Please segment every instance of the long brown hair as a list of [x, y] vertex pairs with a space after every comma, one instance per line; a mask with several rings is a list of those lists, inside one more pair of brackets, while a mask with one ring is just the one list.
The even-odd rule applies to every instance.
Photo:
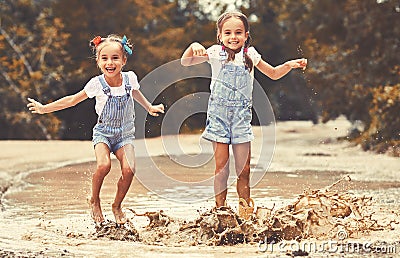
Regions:
[[[233, 17], [237, 18], [241, 20], [244, 26], [245, 30], [248, 34], [248, 38], [245, 42], [243, 51], [245, 68], [251, 71], [253, 67], [253, 63], [251, 59], [247, 54], [247, 50], [250, 45], [251, 38], [250, 33], [250, 26], [247, 18], [243, 13], [235, 11], [230, 11], [232, 12], [226, 12], [220, 15], [218, 19], [216, 24], [217, 26], [217, 39], [219, 44], [223, 45], [218, 36], [222, 31], [223, 24], [229, 19]], [[235, 59], [235, 55], [237, 52], [225, 46], [224, 47], [224, 48], [228, 55], [228, 57], [227, 61], [232, 61]]]

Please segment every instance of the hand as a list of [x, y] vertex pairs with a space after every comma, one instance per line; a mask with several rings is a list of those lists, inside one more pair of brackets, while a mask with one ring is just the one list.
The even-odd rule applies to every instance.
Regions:
[[163, 104], [159, 104], [157, 105], [153, 105], [148, 108], [148, 113], [153, 116], [159, 116], [159, 113], [164, 113], [164, 106]]
[[302, 59], [298, 59], [287, 61], [286, 64], [288, 65], [292, 68], [302, 68], [304, 70], [306, 69], [307, 63], [307, 59], [305, 58], [300, 58]]
[[206, 56], [207, 54], [207, 52], [205, 48], [199, 43], [195, 42], [191, 44], [192, 52], [193, 52], [193, 56]]
[[32, 113], [40, 114], [44, 114], [45, 113], [44, 110], [44, 106], [39, 102], [33, 99], [29, 98], [28, 97], [28, 101], [31, 102], [27, 104], [27, 106]]

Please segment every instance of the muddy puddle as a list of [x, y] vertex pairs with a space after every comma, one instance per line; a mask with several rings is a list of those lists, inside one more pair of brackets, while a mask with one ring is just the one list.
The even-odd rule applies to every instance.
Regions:
[[[140, 242], [147, 245], [175, 246], [218, 246], [259, 243], [277, 243], [284, 240], [291, 240], [300, 241], [306, 239], [324, 240], [325, 239], [342, 241], [351, 238], [356, 238], [363, 234], [367, 234], [373, 231], [392, 231], [400, 221], [400, 213], [394, 211], [390, 214], [385, 213], [385, 220], [377, 211], [376, 204], [372, 196], [357, 196], [347, 191], [338, 191], [351, 181], [350, 176], [345, 176], [331, 185], [321, 189], [306, 191], [300, 195], [291, 203], [281, 208], [269, 207], [255, 207], [254, 211], [250, 214], [248, 219], [242, 219], [232, 207], [215, 208], [200, 212], [197, 218], [190, 220], [168, 216], [163, 210], [140, 213], [128, 208], [127, 215], [129, 219], [125, 225], [119, 227], [111, 221], [97, 227], [88, 237], [78, 233], [69, 232], [67, 236], [73, 238], [81, 238], [104, 239]], [[146, 220], [146, 225], [139, 227], [132, 222], [139, 217]]]

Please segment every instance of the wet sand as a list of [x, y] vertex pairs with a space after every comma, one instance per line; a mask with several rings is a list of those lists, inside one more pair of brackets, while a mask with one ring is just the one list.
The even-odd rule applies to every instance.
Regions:
[[[86, 199], [89, 195], [91, 174], [95, 168], [93, 150], [90, 142], [21, 142], [0, 142], [0, 148], [8, 151], [1, 154], [2, 186], [9, 185], [1, 199], [4, 211], [0, 212], [0, 221], [3, 226], [0, 235], [0, 255], [43, 256], [110, 257], [118, 256], [123, 257], [175, 257], [179, 256], [204, 257], [226, 256], [233, 257], [244, 253], [249, 257], [256, 257], [268, 255], [283, 255], [279, 252], [265, 252], [256, 244], [240, 244], [232, 246], [183, 246], [179, 244], [155, 242], [151, 245], [138, 241], [122, 241], [93, 238], [94, 226], [89, 215]], [[370, 207], [378, 214], [381, 221], [394, 218], [399, 214], [400, 177], [395, 173], [400, 169], [398, 159], [364, 152], [346, 143], [335, 141], [336, 137], [345, 135], [349, 125], [346, 121], [341, 120], [323, 125], [312, 126], [309, 122], [290, 122], [278, 124], [276, 130], [277, 143], [274, 156], [267, 173], [263, 174], [262, 180], [256, 182], [252, 189], [252, 196], [258, 206], [279, 208], [289, 204], [300, 194], [307, 190], [324, 188], [346, 175], [350, 175], [353, 180], [340, 186], [337, 190], [342, 192], [347, 191], [356, 196], [374, 196], [374, 205]], [[139, 213], [163, 210], [168, 216], [186, 220], [193, 220], [213, 206], [212, 184], [208, 182], [197, 185], [189, 185], [193, 183], [206, 181], [212, 176], [213, 160], [194, 168], [177, 165], [166, 151], [160, 138], [146, 140], [147, 152], [137, 149], [137, 178], [132, 185], [123, 205], [128, 217], [139, 231], [148, 225], [149, 220], [144, 217], [135, 216], [127, 208]], [[117, 162], [113, 159], [112, 170], [106, 178], [101, 195], [105, 217], [112, 221], [111, 205], [115, 192], [115, 185], [120, 173]], [[393, 223], [394, 230], [386, 230], [367, 232], [351, 239], [358, 242], [375, 241], [384, 239], [391, 243], [400, 242], [399, 224]], [[191, 153], [198, 151], [198, 135], [183, 135], [181, 148]], [[228, 205], [237, 210], [237, 196], [235, 192], [234, 176], [228, 191]], [[178, 183], [166, 184], [164, 180], [147, 171], [160, 170]], [[264, 144], [255, 140], [252, 163], [260, 159], [257, 155], [257, 147]], [[254, 173], [260, 173], [254, 165]], [[197, 157], [201, 160], [207, 153]], [[32, 153], [33, 146], [38, 152]], [[354, 256], [354, 252], [347, 253]]]

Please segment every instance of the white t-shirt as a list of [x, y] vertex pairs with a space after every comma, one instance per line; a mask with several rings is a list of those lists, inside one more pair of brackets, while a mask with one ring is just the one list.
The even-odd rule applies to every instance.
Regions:
[[[96, 97], [96, 101], [95, 108], [97, 115], [100, 116], [107, 100], [108, 96], [104, 92], [101, 84], [99, 78], [94, 77], [85, 85], [84, 90], [88, 97], [91, 98]], [[123, 82], [121, 86], [115, 87], [111, 87], [108, 85], [110, 89], [111, 96], [122, 96], [126, 94], [125, 85], [125, 80], [123, 75]], [[129, 82], [133, 90], [137, 90], [141, 87], [138, 82], [137, 76], [133, 71], [123, 72], [123, 74], [128, 73]], [[104, 79], [104, 74], [101, 75]], [[132, 91], [130, 95], [132, 98]]]
[[[221, 58], [220, 54], [222, 50], [222, 46], [220, 45], [213, 45], [207, 49], [207, 53], [209, 58], [209, 62], [211, 66], [212, 72], [212, 79], [210, 87], [212, 89], [213, 86], [222, 67]], [[251, 73], [252, 78], [254, 78], [254, 67], [258, 64], [261, 59], [261, 56], [254, 47], [250, 47], [249, 46], [247, 54], [251, 59], [253, 63], [253, 70], [252, 68], [250, 75]], [[243, 50], [236, 54], [235, 53], [235, 58], [234, 60], [229, 62], [229, 64], [237, 65], [239, 66], [243, 66], [244, 64]]]

